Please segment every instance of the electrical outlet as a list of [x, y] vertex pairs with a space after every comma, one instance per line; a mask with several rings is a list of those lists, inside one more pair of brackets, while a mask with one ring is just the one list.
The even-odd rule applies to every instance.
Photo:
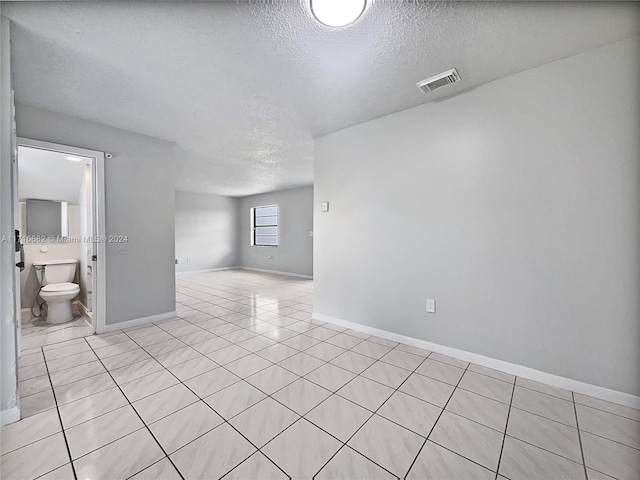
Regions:
[[436, 311], [435, 299], [427, 299], [426, 302], [426, 311], [429, 313], [435, 313]]

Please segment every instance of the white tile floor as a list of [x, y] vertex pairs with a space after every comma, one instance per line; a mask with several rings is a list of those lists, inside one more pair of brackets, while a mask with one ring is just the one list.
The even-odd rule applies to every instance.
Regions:
[[93, 330], [90, 318], [74, 312], [74, 320], [66, 323], [55, 325], [47, 324], [45, 318], [36, 317], [32, 317], [30, 313], [24, 312], [22, 320], [22, 350], [28, 350], [77, 338], [81, 338], [92, 334]]
[[177, 282], [178, 318], [124, 331], [72, 340], [26, 351], [20, 362], [23, 420], [2, 430], [2, 479], [95, 479], [278, 479], [282, 478], [353, 479], [403, 478], [420, 479], [561, 479], [604, 479], [637, 480], [640, 476], [640, 411], [543, 385], [430, 352], [311, 320], [312, 281], [240, 271], [228, 271], [180, 277]]

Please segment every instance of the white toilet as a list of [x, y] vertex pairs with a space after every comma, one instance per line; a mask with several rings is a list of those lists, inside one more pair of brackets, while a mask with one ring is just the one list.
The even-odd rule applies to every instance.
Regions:
[[80, 293], [80, 285], [71, 282], [74, 280], [77, 266], [77, 260], [73, 259], [66, 259], [62, 260], [57, 260], [37, 261], [33, 262], [39, 282], [42, 286], [39, 295], [47, 304], [48, 314], [47, 312], [46, 322], [52, 324], [57, 324], [67, 322], [73, 320], [72, 306], [70, 301]]

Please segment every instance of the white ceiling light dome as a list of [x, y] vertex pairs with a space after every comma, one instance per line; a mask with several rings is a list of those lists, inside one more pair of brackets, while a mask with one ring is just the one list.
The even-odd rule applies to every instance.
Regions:
[[345, 26], [353, 22], [359, 18], [366, 8], [367, 0], [310, 0], [311, 10], [315, 18], [321, 23], [327, 26], [334, 27], [340, 27]]

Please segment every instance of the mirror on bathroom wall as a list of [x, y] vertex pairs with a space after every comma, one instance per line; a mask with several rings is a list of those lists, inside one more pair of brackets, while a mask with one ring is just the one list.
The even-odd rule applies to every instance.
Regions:
[[68, 203], [64, 201], [59, 201], [36, 199], [28, 199], [21, 205], [24, 209], [24, 220], [23, 224], [25, 228], [24, 234], [29, 237], [43, 236], [52, 237], [69, 237]]

